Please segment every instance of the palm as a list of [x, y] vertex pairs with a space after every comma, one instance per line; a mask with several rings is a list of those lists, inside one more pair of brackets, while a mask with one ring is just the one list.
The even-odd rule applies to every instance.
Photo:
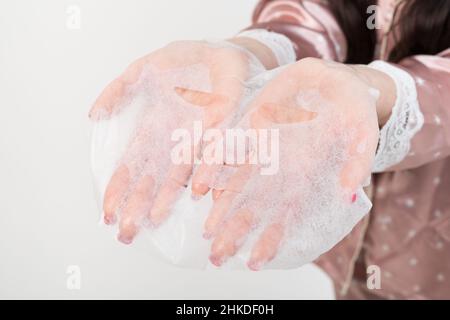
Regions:
[[[120, 160], [104, 192], [103, 205], [104, 219], [107, 224], [113, 224], [119, 215], [119, 239], [125, 243], [130, 243], [138, 231], [141, 224], [147, 220], [158, 226], [168, 215], [181, 190], [185, 188], [192, 171], [192, 164], [175, 164], [171, 161], [170, 152], [175, 143], [170, 139], [174, 130], [181, 129], [192, 130], [193, 121], [201, 121], [204, 128], [221, 126], [233, 113], [237, 107], [243, 91], [241, 83], [251, 76], [255, 70], [248, 55], [235, 48], [209, 44], [202, 42], [185, 41], [171, 44], [136, 61], [119, 77], [109, 84], [97, 100], [90, 113], [90, 117], [95, 120], [108, 120], [127, 106], [134, 103], [141, 98], [141, 105], [133, 132], [126, 151]], [[199, 152], [199, 145], [193, 145], [193, 152]]]
[[370, 206], [360, 187], [369, 176], [377, 142], [378, 129], [373, 90], [353, 73], [351, 68], [337, 64], [313, 59], [307, 59], [285, 69], [269, 83], [251, 104], [249, 112], [238, 126], [262, 129], [279, 129], [279, 170], [275, 175], [265, 176], [260, 174], [260, 166], [247, 164], [239, 167], [226, 183], [215, 187], [224, 190], [215, 202], [205, 225], [206, 235], [214, 237], [211, 250], [211, 261], [219, 266], [236, 253], [243, 246], [248, 249], [249, 268], [257, 269], [280, 255], [279, 261], [291, 261], [293, 266], [311, 261], [337, 243], [358, 221]]

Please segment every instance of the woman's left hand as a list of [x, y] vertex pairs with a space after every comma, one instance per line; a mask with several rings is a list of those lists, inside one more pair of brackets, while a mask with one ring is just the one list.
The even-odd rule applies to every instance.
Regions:
[[[257, 129], [258, 147], [249, 148], [246, 163], [239, 165], [227, 163], [216, 172], [218, 182], [223, 180], [224, 170], [227, 174], [226, 183], [214, 185], [215, 202], [204, 225], [205, 238], [212, 238], [210, 261], [219, 267], [238, 252], [242, 246], [249, 247], [248, 266], [255, 271], [279, 255], [294, 259], [297, 265], [312, 261], [340, 241], [370, 209], [370, 202], [365, 196], [361, 186], [369, 179], [378, 141], [378, 123], [376, 105], [379, 94], [356, 68], [337, 63], [308, 58], [286, 68], [267, 84], [262, 91], [250, 104], [248, 114], [239, 122], [238, 129]], [[259, 147], [268, 144], [273, 156], [270, 160], [279, 169], [269, 175], [261, 172], [269, 163], [261, 160]], [[264, 130], [268, 141], [261, 140]], [[259, 159], [255, 163], [248, 159]]]

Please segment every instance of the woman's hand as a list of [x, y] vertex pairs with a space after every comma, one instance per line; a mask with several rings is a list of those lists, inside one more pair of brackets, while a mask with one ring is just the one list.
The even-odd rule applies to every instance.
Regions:
[[[223, 127], [236, 111], [244, 91], [243, 82], [264, 70], [262, 64], [250, 53], [226, 42], [220, 44], [198, 41], [183, 41], [172, 43], [132, 63], [125, 72], [106, 87], [90, 111], [90, 118], [96, 121], [109, 120], [138, 97], [143, 97], [144, 107], [140, 113], [136, 128], [125, 152], [109, 182], [104, 193], [103, 206], [105, 224], [113, 225], [119, 217], [119, 240], [125, 243], [131, 243], [142, 223], [148, 222], [152, 225], [156, 226], [163, 222], [179, 194], [186, 186], [192, 171], [192, 163], [175, 164], [171, 158], [171, 151], [175, 143], [171, 138], [173, 133], [178, 129], [192, 130], [194, 121], [201, 121], [203, 128]], [[192, 146], [193, 158], [201, 152], [198, 142]]]
[[[270, 139], [264, 144], [280, 147], [270, 151], [278, 153], [278, 171], [270, 175], [264, 175], [261, 170], [267, 163], [247, 161], [244, 165], [226, 164], [207, 175], [216, 177], [216, 181], [226, 181], [213, 183], [215, 201], [204, 227], [205, 237], [212, 238], [210, 261], [218, 266], [239, 252], [241, 246], [249, 249], [248, 266], [255, 271], [278, 256], [283, 260], [296, 261], [293, 266], [312, 261], [340, 241], [370, 209], [370, 203], [361, 188], [369, 178], [378, 140], [378, 126], [376, 104], [379, 93], [356, 69], [342, 64], [308, 58], [286, 68], [267, 84], [250, 105], [250, 110], [237, 127], [243, 129], [257, 129], [259, 139], [265, 129]], [[247, 159], [258, 159], [260, 150], [254, 144], [249, 149]], [[197, 174], [201, 175], [206, 166], [201, 166]], [[279, 136], [269, 134], [277, 131]]]

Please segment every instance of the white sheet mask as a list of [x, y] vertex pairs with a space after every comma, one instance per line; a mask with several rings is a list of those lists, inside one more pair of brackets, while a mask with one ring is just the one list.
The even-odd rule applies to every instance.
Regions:
[[[339, 174], [348, 158], [344, 148], [354, 139], [351, 128], [335, 132], [336, 127], [347, 125], [346, 118], [333, 111], [333, 106], [315, 90], [298, 92], [297, 104], [307, 110], [318, 114], [313, 120], [299, 123], [273, 125], [279, 131], [279, 169], [276, 174], [262, 175], [257, 171], [261, 168], [255, 164], [251, 177], [233, 202], [225, 221], [232, 219], [235, 209], [246, 208], [257, 215], [251, 231], [234, 257], [228, 259], [223, 268], [246, 269], [253, 245], [266, 227], [274, 221], [282, 221], [286, 228], [277, 256], [262, 268], [281, 269], [295, 268], [312, 261], [331, 248], [345, 236], [370, 209], [371, 203], [360, 186], [355, 190], [356, 202], [349, 201], [348, 190], [344, 190], [339, 184]], [[208, 67], [200, 64], [185, 68], [161, 72], [150, 67], [143, 72], [138, 83], [132, 86], [120, 113], [94, 124], [92, 143], [92, 164], [99, 204], [101, 208], [107, 185], [114, 171], [122, 164], [127, 164], [133, 181], [144, 175], [150, 175], [155, 179], [154, 196], [167, 176], [167, 172], [171, 164], [169, 154], [175, 143], [171, 138], [172, 131], [181, 127], [192, 132], [192, 122], [203, 118], [203, 111], [201, 107], [191, 105], [174, 93], [173, 88], [180, 87], [207, 92], [211, 91]], [[207, 196], [199, 201], [192, 200], [190, 187], [181, 191], [180, 198], [174, 205], [168, 218], [157, 228], [150, 226], [143, 213], [140, 222], [143, 228], [136, 240], [145, 246], [156, 247], [165, 259], [176, 265], [187, 267], [204, 268], [214, 267], [209, 261], [211, 241], [202, 237], [205, 220], [212, 205], [211, 197]], [[249, 128], [252, 111], [248, 109], [249, 104], [261, 91], [263, 85], [282, 72], [283, 68], [263, 73], [255, 62], [252, 73], [256, 76], [241, 84], [245, 88], [239, 109], [224, 122], [222, 128], [229, 127]], [[237, 168], [224, 167], [210, 186], [221, 190]], [[357, 148], [363, 153], [366, 146], [362, 143]], [[329, 139], [331, 134], [339, 134], [339, 138]], [[148, 161], [148, 155], [159, 161]], [[132, 187], [128, 192], [134, 192]]]
[[[145, 66], [137, 82], [127, 87], [125, 96], [116, 107], [112, 115], [97, 113], [93, 131], [91, 153], [92, 165], [99, 204], [102, 212], [105, 194], [108, 184], [115, 171], [123, 165], [129, 171], [130, 185], [116, 212], [120, 219], [123, 210], [129, 203], [130, 196], [135, 192], [141, 178], [148, 176], [153, 179], [153, 191], [149, 194], [148, 201], [152, 202], [168, 176], [168, 171], [173, 165], [170, 153], [177, 141], [172, 141], [172, 133], [176, 130], [184, 129], [193, 136], [193, 123], [203, 120], [206, 108], [190, 104], [176, 92], [176, 87], [207, 93], [214, 90], [210, 77], [211, 70], [207, 64], [202, 62], [182, 67], [161, 69], [150, 64]], [[179, 221], [174, 224], [172, 219], [179, 219], [177, 212], [183, 211], [183, 218], [189, 217], [187, 208], [194, 210], [194, 204], [189, 195], [184, 201], [190, 204], [183, 204], [183, 199], [176, 203], [173, 212], [160, 228], [147, 229], [150, 233], [154, 243], [173, 261], [183, 261], [184, 253], [189, 254], [189, 250], [181, 250], [188, 243], [180, 243], [178, 236], [195, 233], [179, 230], [186, 222]], [[245, 50], [225, 42], [209, 42], [205, 44], [212, 48], [238, 51], [244, 55], [248, 77], [252, 78], [265, 70], [261, 63]], [[243, 94], [237, 108], [218, 124], [218, 128], [224, 128], [240, 118], [243, 108], [253, 92], [252, 85], [250, 90], [242, 80], [232, 79], [233, 75], [226, 73], [221, 76], [230, 78], [230, 82], [241, 86]], [[150, 222], [145, 212], [136, 212], [136, 224], [140, 227], [149, 227]], [[196, 211], [195, 217], [201, 217], [201, 208]], [[190, 191], [181, 188], [180, 193]], [[203, 206], [205, 214], [208, 206]], [[181, 202], [183, 210], [178, 207]], [[200, 237], [202, 232], [196, 232]]]
[[[340, 174], [344, 165], [349, 159], [345, 148], [353, 139], [351, 129], [345, 135], [343, 129], [338, 138], [330, 139], [330, 135], [336, 135], [334, 129], [345, 123], [345, 118], [332, 111], [333, 106], [321, 98], [317, 91], [300, 93], [299, 100], [303, 108], [318, 113], [315, 119], [301, 123], [274, 125], [279, 130], [280, 144], [279, 172], [272, 175], [262, 175], [259, 166], [254, 166], [251, 176], [245, 186], [234, 199], [224, 223], [233, 218], [233, 213], [243, 208], [255, 213], [256, 217], [250, 233], [235, 256], [227, 261], [224, 266], [242, 266], [243, 262], [249, 261], [252, 248], [267, 227], [272, 223], [279, 222], [285, 226], [283, 238], [276, 257], [262, 268], [276, 269], [294, 268], [313, 261], [320, 255], [330, 249], [342, 239], [371, 208], [371, 203], [360, 185], [355, 191], [353, 203], [351, 194], [340, 185]], [[211, 187], [219, 189], [226, 189], [226, 181], [232, 173], [227, 173], [225, 179], [219, 174], [218, 180]], [[238, 126], [248, 129], [251, 113], [243, 118]]]

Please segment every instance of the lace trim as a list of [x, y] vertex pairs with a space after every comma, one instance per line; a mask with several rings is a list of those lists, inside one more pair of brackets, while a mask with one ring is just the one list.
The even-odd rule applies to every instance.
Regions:
[[262, 43], [271, 49], [275, 56], [277, 60], [279, 66], [292, 63], [296, 61], [296, 54], [292, 43], [290, 39], [283, 35], [278, 33], [269, 31], [264, 29], [252, 29], [239, 33], [236, 37], [246, 37], [251, 38], [258, 41]]
[[369, 64], [370, 67], [388, 74], [395, 81], [397, 92], [397, 98], [390, 117], [386, 124], [381, 128], [380, 133], [379, 144], [374, 163], [373, 172], [380, 172], [402, 161], [408, 154], [410, 147], [410, 142], [413, 137], [422, 127], [424, 122], [424, 118], [418, 103], [416, 87], [414, 80], [408, 73], [403, 70], [383, 61], [378, 60]]

